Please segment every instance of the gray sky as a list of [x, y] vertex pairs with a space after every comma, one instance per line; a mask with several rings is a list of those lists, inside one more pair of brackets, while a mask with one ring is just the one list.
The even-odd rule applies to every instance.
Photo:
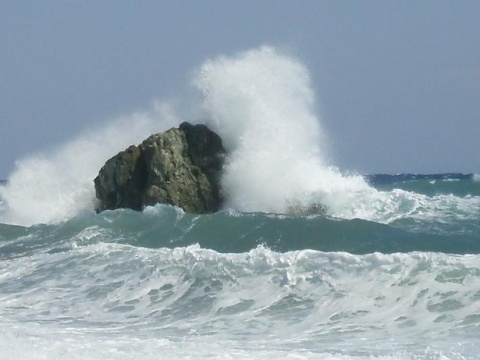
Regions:
[[149, 107], [153, 100], [179, 95], [188, 85], [192, 71], [208, 58], [223, 54], [231, 54], [262, 45], [269, 45], [287, 48], [295, 53], [309, 69], [319, 105], [318, 113], [331, 140], [334, 162], [342, 169], [363, 173], [434, 172], [480, 172], [480, 1], [386, 1], [323, 1], [118, 1], [0, 1], [0, 178], [6, 178], [19, 158], [53, 147], [73, 137], [83, 129], [120, 114]]

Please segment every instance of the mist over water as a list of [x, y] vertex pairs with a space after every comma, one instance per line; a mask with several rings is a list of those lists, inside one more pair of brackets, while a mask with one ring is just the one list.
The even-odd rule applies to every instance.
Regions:
[[107, 159], [131, 145], [139, 143], [152, 133], [165, 130], [174, 125], [178, 122], [171, 111], [168, 105], [159, 103], [154, 105], [150, 111], [140, 112], [118, 118], [88, 131], [51, 151], [34, 155], [18, 161], [14, 172], [10, 175], [6, 187], [0, 187], [0, 197], [5, 203], [6, 209], [0, 215], [0, 222], [28, 226], [33, 224], [63, 221], [76, 215], [83, 210], [94, 210], [96, 201], [93, 180]]
[[228, 57], [223, 56], [207, 61], [196, 70], [192, 83], [194, 90], [201, 95], [200, 105], [195, 99], [179, 108], [171, 102], [158, 103], [149, 110], [118, 118], [83, 134], [47, 153], [41, 153], [19, 161], [6, 186], [0, 188], [0, 196], [6, 209], [0, 212], [0, 222], [25, 225], [63, 221], [85, 211], [91, 211], [96, 207], [93, 180], [106, 160], [130, 145], [139, 143], [151, 134], [179, 125], [183, 120], [203, 121], [221, 136], [230, 154], [225, 166], [222, 180], [226, 199], [225, 207], [248, 212], [286, 213], [299, 215], [320, 212], [336, 217], [348, 219], [360, 218], [388, 224], [404, 217], [440, 217], [446, 214], [442, 211], [453, 202], [466, 217], [479, 199], [449, 198], [443, 195], [432, 197], [399, 189], [379, 191], [369, 185], [362, 176], [343, 174], [329, 162], [327, 140], [316, 112], [315, 97], [307, 70], [299, 60], [272, 47], [262, 47]]
[[[349, 202], [345, 195], [359, 189], [363, 191], [371, 189], [360, 176], [344, 177], [334, 169], [327, 166], [324, 138], [319, 120], [314, 113], [315, 103], [308, 72], [300, 62], [269, 47], [263, 47], [231, 57], [223, 57], [205, 62], [197, 71], [193, 83], [203, 96], [203, 113], [196, 114], [197, 119], [207, 119], [207, 123], [222, 136], [231, 156], [225, 168], [223, 183], [228, 201], [226, 206], [242, 211], [258, 211], [284, 213], [319, 203], [333, 209], [342, 202]], [[92, 210], [95, 206], [93, 179], [106, 160], [131, 144], [137, 144], [149, 135], [177, 125], [182, 121], [169, 104], [146, 112], [123, 117], [82, 135], [46, 154], [42, 153], [19, 161], [5, 188], [0, 193], [8, 208], [0, 221], [25, 225], [61, 221], [76, 215], [83, 210]], [[194, 110], [200, 107], [192, 102], [188, 107]]]
[[319, 120], [315, 113], [315, 99], [308, 72], [300, 62], [269, 47], [263, 47], [228, 58], [222, 57], [205, 63], [198, 72], [194, 82], [204, 95], [204, 109], [210, 126], [221, 135], [231, 154], [224, 171], [223, 183], [227, 199], [227, 206], [240, 210], [284, 213], [318, 204], [333, 208], [338, 205], [338, 198], [348, 192], [357, 190], [368, 191], [369, 187], [360, 176], [345, 177], [333, 168], [328, 166], [324, 134]]
[[331, 216], [348, 219], [359, 218], [385, 223], [390, 223], [404, 217], [416, 216], [423, 219], [430, 216], [440, 218], [445, 215], [443, 211], [451, 203], [456, 203], [459, 211], [467, 217], [472, 208], [478, 204], [478, 200], [444, 196], [431, 197], [403, 190], [376, 191], [362, 176], [342, 173], [328, 160], [328, 142], [322, 128], [322, 123], [315, 111], [315, 97], [307, 70], [298, 60], [271, 47], [263, 47], [228, 57], [221, 57], [205, 62], [197, 72], [193, 83], [203, 94], [203, 109], [209, 126], [221, 135], [230, 154], [223, 175], [223, 184], [227, 200], [227, 206], [241, 211], [304, 214], [321, 211]]

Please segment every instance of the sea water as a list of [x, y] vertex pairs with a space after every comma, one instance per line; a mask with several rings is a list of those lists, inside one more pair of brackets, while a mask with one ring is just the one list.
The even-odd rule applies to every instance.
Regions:
[[480, 178], [477, 174], [391, 175], [363, 176], [343, 173], [330, 164], [327, 144], [315, 108], [315, 98], [306, 68], [297, 59], [268, 46], [227, 57], [211, 59], [198, 68], [191, 83], [200, 95], [195, 115], [222, 136], [229, 153], [222, 180], [226, 196], [225, 208], [216, 214], [194, 215], [171, 206], [158, 205], [139, 212], [123, 209], [95, 214], [93, 179], [108, 157], [151, 134], [191, 119], [166, 103], [158, 103], [149, 110], [118, 119], [83, 134], [52, 151], [20, 160], [6, 183], [0, 186], [0, 355], [6, 359], [354, 359], [480, 359]]

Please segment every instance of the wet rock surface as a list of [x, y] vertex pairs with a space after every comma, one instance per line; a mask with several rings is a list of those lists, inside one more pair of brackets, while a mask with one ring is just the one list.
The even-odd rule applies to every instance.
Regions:
[[209, 213], [217, 211], [222, 206], [223, 198], [220, 183], [221, 172], [226, 154], [220, 136], [203, 125], [193, 125], [189, 123], [183, 123], [177, 128], [173, 128], [161, 133], [151, 135], [138, 146], [133, 145], [108, 160], [94, 180], [96, 195], [100, 202], [99, 211], [126, 208], [141, 210], [143, 207], [159, 203], [179, 206], [187, 212], [198, 213]]

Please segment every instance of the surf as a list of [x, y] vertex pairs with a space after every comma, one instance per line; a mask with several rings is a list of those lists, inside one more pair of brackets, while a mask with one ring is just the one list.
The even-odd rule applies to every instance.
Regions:
[[[343, 252], [325, 252], [306, 250], [281, 253], [260, 246], [246, 252], [235, 254], [224, 254], [197, 246], [151, 249], [116, 243], [90, 243], [75, 247], [68, 251], [49, 253], [38, 252], [32, 256], [1, 262], [2, 312], [0, 338], [0, 348], [10, 354], [9, 344], [17, 344], [28, 352], [33, 341], [40, 352], [57, 355], [71, 352], [92, 358], [104, 356], [105, 346], [100, 346], [97, 339], [108, 339], [108, 348], [121, 358], [127, 358], [127, 343], [143, 355], [149, 349], [171, 351], [171, 358], [184, 358], [178, 347], [193, 356], [195, 346], [211, 355], [218, 349], [220, 356], [233, 348], [258, 357], [259, 346], [265, 352], [285, 356], [291, 351], [309, 358], [319, 357], [357, 359], [386, 356], [391, 359], [418, 358], [441, 359], [443, 354], [473, 360], [479, 332], [478, 296], [480, 259], [478, 255], [452, 255], [437, 253], [379, 254], [356, 255]], [[51, 346], [60, 335], [62, 340]]]

